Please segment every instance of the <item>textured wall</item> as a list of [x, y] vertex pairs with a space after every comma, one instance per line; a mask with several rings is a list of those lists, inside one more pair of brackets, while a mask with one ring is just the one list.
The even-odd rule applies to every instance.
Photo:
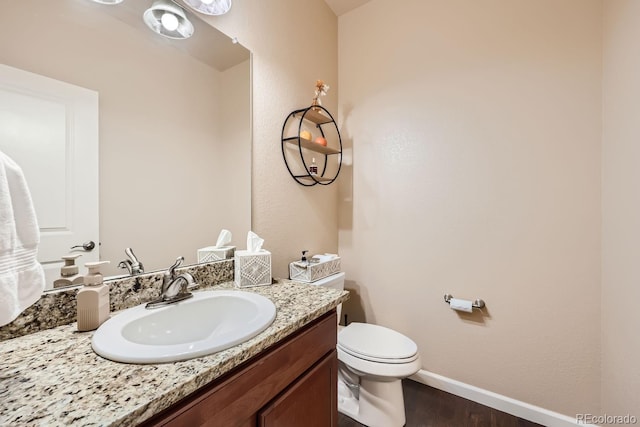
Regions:
[[324, 79], [331, 87], [322, 104], [337, 116], [338, 81], [337, 74], [337, 18], [323, 0], [280, 0], [268, 1], [249, 0], [235, 2], [229, 15], [207, 19], [210, 23], [231, 37], [235, 37], [253, 53], [253, 114], [252, 229], [265, 239], [265, 248], [272, 252], [272, 272], [275, 277], [288, 277], [288, 262], [299, 258], [301, 249], [309, 249], [312, 253], [337, 251], [337, 185], [306, 187], [297, 184], [289, 174], [282, 158], [280, 143], [283, 122], [291, 111], [311, 105], [316, 79]]
[[637, 304], [640, 299], [640, 275], [637, 258], [640, 248], [638, 236], [640, 232], [640, 143], [640, 122], [637, 118], [640, 105], [640, 58], [637, 53], [640, 39], [640, 2], [633, 0], [606, 0], [604, 11], [604, 83], [602, 187], [603, 195], [602, 329], [602, 412], [614, 415], [630, 414], [640, 418], [640, 341], [638, 337], [638, 327], [640, 320]]
[[[597, 0], [488, 0], [405, 0], [399, 8], [381, 0], [374, 0], [339, 18], [340, 121], [353, 151], [353, 165], [341, 183], [339, 245], [349, 286], [357, 294], [344, 309], [353, 321], [359, 318], [398, 329], [417, 341], [426, 370], [568, 415], [599, 410], [600, 314], [600, 256], [601, 26], [601, 2]], [[459, 315], [442, 302], [445, 292], [461, 298], [485, 298], [486, 314]]]

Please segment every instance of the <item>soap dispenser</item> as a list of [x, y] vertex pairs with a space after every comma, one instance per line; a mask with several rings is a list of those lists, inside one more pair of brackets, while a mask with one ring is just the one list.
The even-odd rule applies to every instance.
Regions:
[[307, 254], [308, 250], [303, 250], [302, 252], [302, 256], [300, 261], [296, 261], [292, 263], [299, 267], [303, 268], [307, 268], [309, 264], [306, 254]]
[[82, 284], [84, 279], [79, 273], [78, 267], [75, 263], [76, 259], [83, 254], [70, 254], [60, 258], [64, 261], [64, 265], [61, 268], [60, 272], [61, 278], [54, 280], [53, 287], [56, 288], [67, 286]]
[[77, 325], [78, 331], [88, 331], [96, 329], [108, 319], [110, 311], [109, 292], [109, 287], [103, 283], [103, 277], [99, 270], [101, 266], [109, 263], [109, 261], [102, 261], [98, 262], [87, 262], [84, 266], [88, 268], [88, 273], [84, 278], [84, 287], [77, 293]]

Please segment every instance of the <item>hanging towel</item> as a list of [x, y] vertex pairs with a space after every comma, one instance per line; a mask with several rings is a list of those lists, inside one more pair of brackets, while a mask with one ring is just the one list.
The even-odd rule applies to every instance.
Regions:
[[39, 230], [36, 217], [31, 198], [22, 170], [12, 159], [0, 150], [0, 326], [10, 323], [23, 311], [39, 299], [44, 288], [45, 283], [43, 267], [36, 260], [39, 241]]

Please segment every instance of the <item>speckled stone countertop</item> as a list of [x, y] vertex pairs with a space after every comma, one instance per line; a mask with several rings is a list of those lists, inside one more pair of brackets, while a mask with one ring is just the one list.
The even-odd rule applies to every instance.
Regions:
[[[277, 309], [276, 319], [270, 327], [249, 341], [212, 355], [181, 362], [143, 365], [126, 364], [109, 361], [95, 354], [91, 348], [92, 332], [77, 333], [75, 323], [0, 342], [0, 426], [49, 426], [66, 425], [89, 426], [130, 426], [138, 424], [173, 404], [294, 332], [299, 328], [329, 311], [348, 298], [348, 292], [283, 281], [274, 285], [244, 289], [264, 295], [273, 301]], [[231, 281], [211, 289], [235, 288]]]

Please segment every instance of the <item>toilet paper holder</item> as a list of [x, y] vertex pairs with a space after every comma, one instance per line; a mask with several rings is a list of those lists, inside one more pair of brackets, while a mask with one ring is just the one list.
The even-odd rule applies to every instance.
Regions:
[[[485, 307], [485, 302], [481, 299], [476, 299], [476, 300], [472, 302], [472, 307], [475, 308], [481, 309]], [[454, 297], [450, 294], [445, 294], [444, 297], [444, 301], [449, 304], [451, 299]]]

